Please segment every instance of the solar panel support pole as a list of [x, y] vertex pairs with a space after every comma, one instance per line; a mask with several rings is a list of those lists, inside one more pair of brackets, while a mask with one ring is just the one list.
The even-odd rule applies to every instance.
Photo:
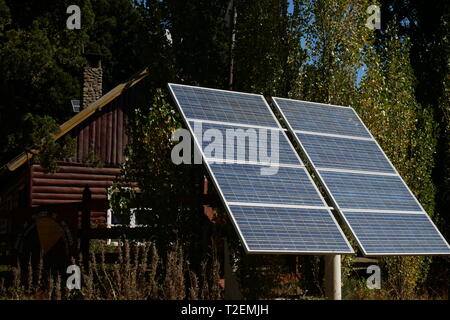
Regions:
[[326, 295], [329, 300], [342, 300], [341, 283], [341, 255], [327, 255], [324, 257], [325, 263], [325, 289]]

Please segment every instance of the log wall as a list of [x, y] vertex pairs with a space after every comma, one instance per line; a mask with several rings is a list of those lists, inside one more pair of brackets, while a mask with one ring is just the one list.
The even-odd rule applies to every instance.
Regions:
[[82, 201], [83, 191], [86, 186], [90, 188], [93, 200], [105, 200], [105, 206], [98, 208], [91, 213], [91, 221], [93, 225], [100, 226], [106, 225], [107, 198], [108, 187], [112, 186], [114, 179], [120, 172], [120, 168], [93, 168], [77, 165], [64, 164], [59, 166], [57, 173], [45, 173], [42, 167], [38, 165], [32, 165], [30, 172], [30, 202], [32, 207], [43, 205], [50, 205]]
[[82, 124], [72, 131], [72, 135], [76, 138], [76, 149], [74, 157], [65, 161], [80, 163], [88, 162], [94, 156], [96, 160], [101, 160], [104, 166], [118, 166], [124, 161], [124, 150], [128, 142], [128, 136], [126, 132], [126, 128], [127, 118], [121, 106], [123, 102], [123, 98], [119, 97], [99, 112], [91, 117]]

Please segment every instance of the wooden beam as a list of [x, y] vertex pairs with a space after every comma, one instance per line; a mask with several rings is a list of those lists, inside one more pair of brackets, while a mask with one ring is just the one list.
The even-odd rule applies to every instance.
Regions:
[[[32, 188], [32, 192], [35, 193], [55, 193], [78, 194], [82, 194], [84, 187], [75, 187], [47, 186], [33, 186]], [[106, 194], [106, 189], [104, 188], [97, 188], [93, 187], [95, 188], [90, 188], [92, 194]]]
[[[71, 166], [59, 165], [58, 168], [57, 173], [79, 173], [84, 174], [107, 175], [113, 175], [115, 176], [120, 173], [121, 168], [113, 168], [109, 167], [103, 168], [92, 167], [76, 166]], [[37, 165], [34, 165], [33, 168], [34, 168], [34, 172], [44, 172], [44, 170], [41, 166]]]
[[95, 187], [108, 187], [113, 185], [113, 181], [107, 181], [85, 180], [75, 180], [71, 179], [67, 180], [62, 179], [42, 178], [33, 178], [32, 181], [33, 186], [35, 185], [62, 186], [76, 186], [80, 187], [84, 186]]

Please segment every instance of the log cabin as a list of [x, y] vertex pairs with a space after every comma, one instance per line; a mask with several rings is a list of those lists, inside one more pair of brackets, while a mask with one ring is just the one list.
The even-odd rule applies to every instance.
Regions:
[[[96, 62], [88, 64], [83, 70], [83, 80], [81, 106], [80, 110], [71, 118], [61, 125], [54, 139], [59, 139], [69, 134], [76, 139], [76, 150], [72, 158], [59, 160], [57, 172], [47, 174], [39, 164], [30, 164], [31, 155], [23, 153], [13, 159], [0, 168], [0, 212], [9, 212], [21, 208], [31, 208], [44, 205], [54, 205], [81, 201], [84, 188], [88, 186], [92, 193], [92, 199], [107, 199], [107, 188], [111, 186], [113, 181], [120, 171], [120, 166], [124, 160], [124, 149], [128, 142], [128, 138], [126, 130], [127, 118], [125, 108], [137, 103], [142, 103], [142, 92], [144, 88], [141, 81], [149, 74], [147, 69], [139, 72], [126, 81], [118, 85], [107, 93], [102, 96], [102, 68], [99, 58]], [[104, 206], [91, 213], [91, 225], [96, 226], [106, 225], [107, 200]], [[94, 156], [100, 166], [93, 166], [89, 159]]]

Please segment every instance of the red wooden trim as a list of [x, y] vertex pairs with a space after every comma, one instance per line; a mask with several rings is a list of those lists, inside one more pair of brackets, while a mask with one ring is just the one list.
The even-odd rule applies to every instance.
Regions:
[[112, 114], [110, 110], [107, 114], [107, 133], [105, 138], [106, 140], [106, 147], [107, 145], [106, 152], [106, 163], [109, 164], [113, 161], [111, 161], [112, 139]]
[[123, 161], [123, 154], [124, 150], [123, 141], [123, 130], [124, 132], [123, 123], [123, 112], [121, 108], [118, 108], [118, 113], [117, 132], [117, 145], [116, 162], [118, 163], [122, 163]]

